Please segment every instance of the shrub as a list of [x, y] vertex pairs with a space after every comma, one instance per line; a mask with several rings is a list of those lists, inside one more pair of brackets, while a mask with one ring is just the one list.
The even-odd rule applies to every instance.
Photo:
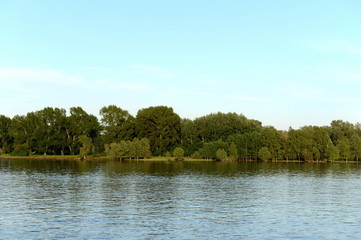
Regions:
[[11, 154], [11, 155], [16, 156], [28, 156], [30, 152], [30, 149], [27, 143], [23, 143], [25, 144], [15, 144], [14, 149], [14, 150]]
[[223, 161], [228, 159], [227, 152], [223, 149], [218, 149], [216, 153], [216, 157], [218, 161], [219, 160]]
[[174, 156], [176, 160], [183, 160], [184, 156], [184, 150], [182, 148], [178, 147], [174, 149], [173, 154], [173, 158]]

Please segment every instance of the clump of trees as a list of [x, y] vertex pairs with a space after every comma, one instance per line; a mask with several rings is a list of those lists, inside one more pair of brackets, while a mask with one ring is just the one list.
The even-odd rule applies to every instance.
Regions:
[[119, 143], [115, 142], [108, 144], [105, 145], [105, 152], [111, 159], [116, 160], [120, 160], [123, 158], [128, 158], [132, 159], [133, 158], [137, 159], [142, 158], [148, 158], [151, 156], [149, 140], [146, 138], [144, 138], [140, 140], [136, 138], [132, 141], [120, 141]]
[[213, 113], [194, 119], [182, 119], [171, 107], [163, 106], [155, 106], [139, 110], [136, 116], [132, 116], [128, 111], [114, 105], [110, 105], [99, 109], [100, 121], [96, 116], [89, 114], [80, 107], [71, 107], [68, 115], [65, 109], [47, 107], [38, 111], [30, 112], [25, 115], [17, 115], [11, 118], [0, 114], [0, 154], [8, 153], [22, 156], [38, 154], [49, 155], [78, 155], [84, 159], [91, 155], [99, 155], [108, 156], [113, 159], [135, 158], [146, 158], [150, 156], [172, 156], [176, 159], [181, 160], [186, 157], [209, 159], [224, 161], [249, 160], [297, 160], [302, 161], [347, 160], [354, 160], [359, 161], [361, 157], [361, 125], [339, 120], [332, 121], [330, 126], [304, 126], [297, 130], [291, 128], [287, 131], [280, 131], [271, 126], [262, 126], [262, 122], [246, 118], [243, 114], [229, 113]]
[[183, 160], [184, 156], [184, 150], [180, 147], [178, 147], [174, 149], [173, 153], [173, 157], [177, 160], [179, 160], [177, 161]]

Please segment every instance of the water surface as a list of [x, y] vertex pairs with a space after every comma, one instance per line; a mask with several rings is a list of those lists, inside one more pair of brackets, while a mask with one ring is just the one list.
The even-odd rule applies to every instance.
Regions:
[[361, 235], [361, 166], [357, 164], [300, 163], [174, 162], [120, 162], [106, 161], [14, 160], [0, 159], [0, 239], [358, 239]]

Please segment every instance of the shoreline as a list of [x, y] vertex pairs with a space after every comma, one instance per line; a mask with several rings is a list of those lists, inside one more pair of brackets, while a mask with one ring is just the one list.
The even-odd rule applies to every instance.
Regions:
[[310, 161], [290, 160], [271, 160], [267, 161], [253, 160], [237, 160], [219, 161], [211, 159], [195, 159], [186, 157], [182, 160], [177, 160], [171, 156], [171, 158], [167, 157], [153, 157], [145, 159], [133, 159], [113, 160], [105, 156], [101, 157], [90, 157], [83, 159], [78, 156], [72, 155], [63, 155], [65, 156], [57, 155], [52, 155], [44, 156], [40, 155], [30, 156], [20, 156], [0, 155], [0, 159], [19, 160], [44, 160], [73, 161], [111, 161], [126, 162], [143, 161], [147, 161], [181, 162], [183, 161], [188, 162], [248, 162], [271, 163], [360, 163], [360, 161], [355, 161], [337, 160], [333, 161], [323, 160], [316, 161], [314, 160]]

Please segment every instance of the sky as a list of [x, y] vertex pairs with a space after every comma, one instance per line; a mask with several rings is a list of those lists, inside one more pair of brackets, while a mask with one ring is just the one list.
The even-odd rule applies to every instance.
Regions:
[[340, 119], [354, 123], [361, 122], [361, 1], [339, 0], [305, 0], [301, 1], [277, 0], [250, 1], [234, 0], [184, 0], [180, 1], [140, 0], [129, 1], [113, 0], [65, 0], [59, 1], [37, 0], [0, 0], [0, 114], [11, 117], [50, 107], [64, 108], [69, 112], [69, 107], [80, 106], [89, 113], [99, 116], [99, 111], [103, 106], [116, 105], [135, 116], [138, 110], [152, 106], [164, 105], [171, 107], [183, 118], [195, 118], [217, 112], [234, 112], [280, 129], [297, 128], [307, 125], [328, 126], [331, 121]]

